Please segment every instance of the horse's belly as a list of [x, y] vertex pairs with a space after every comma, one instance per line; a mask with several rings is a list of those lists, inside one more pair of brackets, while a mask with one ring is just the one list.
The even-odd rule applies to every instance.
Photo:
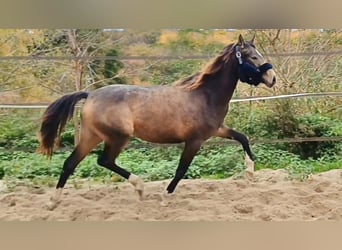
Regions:
[[178, 143], [182, 142], [186, 140], [186, 135], [183, 131], [174, 129], [160, 125], [160, 127], [156, 124], [152, 126], [140, 125], [138, 125], [134, 127], [134, 136], [146, 141], [156, 143]]
[[163, 144], [168, 143], [180, 143], [186, 141], [183, 139], [174, 137], [158, 136], [149, 135], [145, 134], [140, 134], [138, 133], [134, 135], [134, 136], [145, 141], [153, 143], [159, 143]]
[[190, 119], [177, 119], [175, 116], [173, 120], [167, 119], [163, 120], [153, 119], [141, 123], [137, 122], [134, 123], [134, 136], [139, 138], [143, 140], [155, 143], [178, 143], [194, 139], [206, 140], [210, 137], [217, 131], [217, 127], [211, 125], [207, 123], [201, 123], [197, 121]]

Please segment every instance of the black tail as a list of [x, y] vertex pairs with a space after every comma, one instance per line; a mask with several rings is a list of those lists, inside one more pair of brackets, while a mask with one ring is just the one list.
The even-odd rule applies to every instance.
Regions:
[[63, 96], [52, 103], [48, 107], [44, 113], [42, 119], [40, 131], [40, 145], [38, 151], [46, 155], [50, 158], [52, 155], [56, 137], [60, 135], [64, 128], [67, 122], [72, 118], [76, 103], [82, 99], [86, 99], [88, 96], [87, 92], [80, 91], [75, 93]]

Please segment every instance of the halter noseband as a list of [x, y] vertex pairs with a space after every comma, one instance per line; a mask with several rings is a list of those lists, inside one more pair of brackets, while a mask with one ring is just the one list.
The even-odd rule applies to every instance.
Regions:
[[255, 66], [251, 64], [244, 60], [243, 59], [241, 54], [240, 47], [238, 44], [236, 47], [236, 51], [235, 55], [238, 60], [239, 65], [238, 68], [238, 75], [240, 80], [249, 84], [257, 86], [258, 84], [262, 82], [262, 77], [264, 73], [270, 69], [272, 69], [272, 65], [268, 63], [265, 63], [258, 67]]

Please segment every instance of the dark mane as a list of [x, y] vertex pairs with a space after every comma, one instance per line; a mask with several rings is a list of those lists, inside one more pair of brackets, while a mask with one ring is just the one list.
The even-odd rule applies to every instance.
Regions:
[[194, 74], [187, 77], [183, 79], [181, 79], [175, 82], [174, 85], [175, 86], [185, 87], [191, 85], [195, 83], [198, 78], [201, 74], [201, 72], [198, 72]]
[[230, 44], [224, 48], [223, 52], [211, 62], [207, 64], [201, 72], [198, 72], [184, 79], [175, 82], [175, 86], [190, 90], [196, 89], [202, 85], [205, 81], [206, 78], [215, 74], [221, 70], [225, 64], [227, 62], [230, 60], [233, 50], [233, 48], [235, 44]]

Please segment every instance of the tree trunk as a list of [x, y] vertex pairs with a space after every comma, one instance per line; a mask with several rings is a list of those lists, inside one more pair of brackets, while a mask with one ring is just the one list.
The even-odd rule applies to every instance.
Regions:
[[[75, 79], [75, 91], [78, 91], [77, 92], [82, 90], [82, 80], [84, 68], [84, 61], [83, 61], [79, 59], [75, 59], [74, 61]], [[82, 49], [77, 42], [77, 39], [76, 30], [68, 30], [67, 32], [69, 43], [69, 45], [72, 50], [73, 55], [77, 57], [82, 55]], [[75, 147], [79, 142], [80, 138], [80, 120], [79, 116], [80, 110], [76, 106], [73, 118], [75, 132], [74, 137], [74, 143]]]
[[[75, 88], [77, 92], [82, 90], [82, 83], [83, 69], [83, 65], [81, 61], [77, 60], [75, 62]], [[76, 106], [73, 118], [75, 131], [74, 138], [74, 143], [75, 147], [79, 142], [80, 138], [80, 131], [81, 127], [80, 120], [80, 109]]]

